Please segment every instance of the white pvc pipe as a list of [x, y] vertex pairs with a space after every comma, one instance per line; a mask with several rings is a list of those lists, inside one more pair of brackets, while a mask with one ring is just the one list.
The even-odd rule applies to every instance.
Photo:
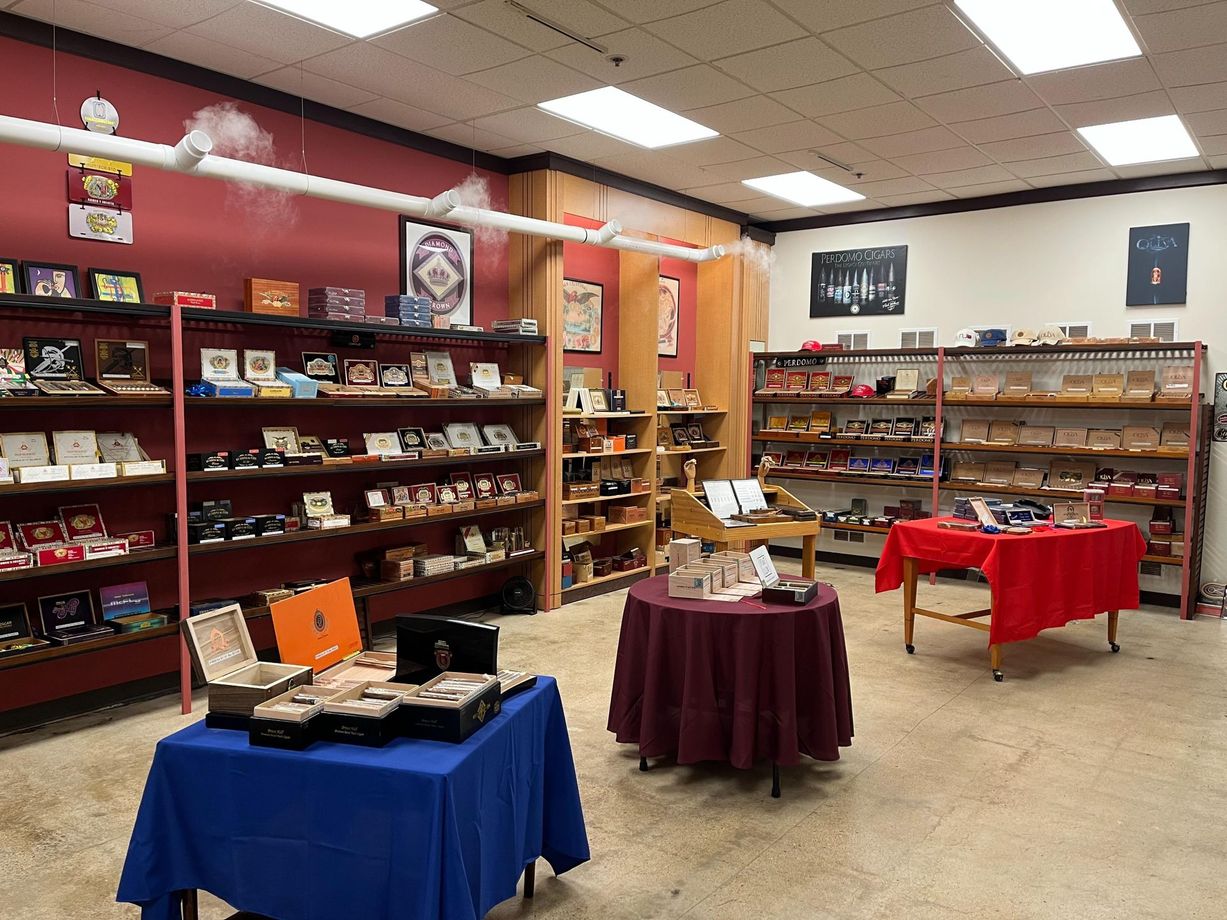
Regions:
[[331, 179], [245, 161], [211, 155], [212, 141], [206, 133], [195, 129], [183, 137], [175, 147], [150, 142], [0, 115], [0, 141], [51, 151], [70, 150], [74, 153], [130, 162], [134, 164], [192, 175], [249, 184], [304, 196], [364, 206], [419, 217], [447, 217], [450, 221], [467, 226], [485, 226], [536, 236], [700, 262], [719, 259], [726, 253], [719, 244], [703, 250], [621, 236], [622, 226], [612, 219], [596, 231], [509, 213], [463, 206], [455, 189], [446, 190], [432, 199]]

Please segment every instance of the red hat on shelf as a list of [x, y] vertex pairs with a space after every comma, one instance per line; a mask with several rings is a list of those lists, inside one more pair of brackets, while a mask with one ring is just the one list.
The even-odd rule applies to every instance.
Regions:
[[799, 350], [815, 351], [819, 351], [823, 350], [823, 344], [816, 340], [808, 340], [801, 345]]
[[876, 392], [875, 388], [867, 384], [859, 384], [851, 388], [850, 397], [869, 398], [876, 396]]

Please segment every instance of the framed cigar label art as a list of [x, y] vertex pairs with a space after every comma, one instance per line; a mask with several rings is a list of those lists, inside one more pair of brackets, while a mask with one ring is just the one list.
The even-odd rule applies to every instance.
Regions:
[[303, 352], [302, 356], [304, 375], [319, 382], [340, 383], [339, 365], [337, 355], [333, 353]]
[[267, 427], [262, 429], [263, 443], [266, 448], [278, 450], [291, 454], [303, 453], [297, 429], [292, 427], [284, 428]]

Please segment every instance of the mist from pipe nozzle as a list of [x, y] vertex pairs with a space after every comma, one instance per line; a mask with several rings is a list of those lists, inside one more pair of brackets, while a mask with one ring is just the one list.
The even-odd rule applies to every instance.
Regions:
[[[490, 190], [489, 180], [485, 177], [472, 172], [452, 190], [459, 196], [460, 206], [483, 210], [496, 210]], [[470, 226], [475, 242], [485, 246], [500, 247], [508, 244], [509, 232], [504, 229], [479, 223]]]
[[726, 254], [740, 256], [751, 270], [769, 276], [775, 267], [777, 259], [773, 247], [763, 243], [759, 243], [746, 236], [742, 236], [738, 241], [720, 246]]

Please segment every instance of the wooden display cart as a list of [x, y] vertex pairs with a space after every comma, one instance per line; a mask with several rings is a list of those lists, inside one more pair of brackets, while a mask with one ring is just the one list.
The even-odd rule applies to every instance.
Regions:
[[[768, 523], [729, 528], [704, 504], [692, 493], [676, 488], [670, 491], [672, 507], [672, 530], [715, 542], [717, 550], [726, 550], [731, 543], [746, 544], [757, 544], [784, 537], [802, 537], [802, 575], [812, 580], [815, 576], [815, 557], [816, 541], [821, 525], [821, 520]], [[774, 505], [810, 510], [807, 506], [784, 489], [777, 487], [774, 491]]]

